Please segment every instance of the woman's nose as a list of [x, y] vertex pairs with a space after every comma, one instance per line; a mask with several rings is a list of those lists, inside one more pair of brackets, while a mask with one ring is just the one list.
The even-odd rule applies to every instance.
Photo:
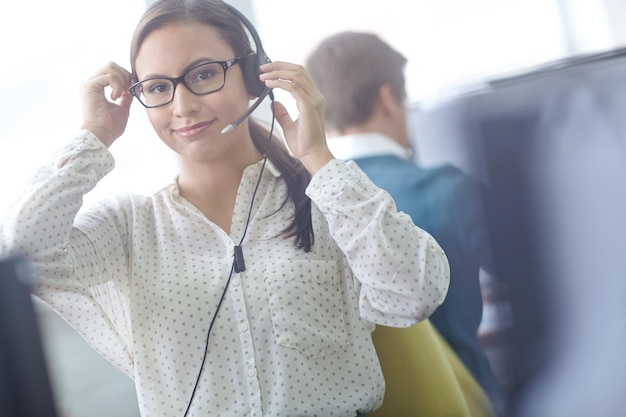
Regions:
[[174, 92], [174, 96], [172, 102], [173, 110], [176, 115], [181, 116], [188, 116], [191, 114], [193, 114], [199, 110], [201, 101], [201, 96], [196, 95], [191, 92], [183, 83], [179, 83], [177, 87]]

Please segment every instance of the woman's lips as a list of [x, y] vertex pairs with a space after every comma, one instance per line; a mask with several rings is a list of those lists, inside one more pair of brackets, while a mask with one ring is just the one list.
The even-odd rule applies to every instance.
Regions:
[[191, 126], [188, 126], [174, 130], [175, 133], [180, 136], [186, 138], [193, 138], [203, 133], [206, 129], [212, 125], [213, 121], [206, 122], [195, 124]]

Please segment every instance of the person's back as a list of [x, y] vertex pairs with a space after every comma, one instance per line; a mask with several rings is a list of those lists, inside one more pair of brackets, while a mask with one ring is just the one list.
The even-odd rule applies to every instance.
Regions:
[[440, 244], [448, 256], [451, 272], [450, 287], [445, 301], [431, 317], [431, 321], [497, 406], [500, 387], [478, 338], [478, 330], [482, 316], [483, 303], [479, 276], [481, 268], [489, 268], [490, 251], [483, 219], [480, 184], [455, 167], [445, 166], [423, 169], [411, 161], [406, 120], [404, 74], [405, 58], [373, 34], [346, 32], [331, 37], [322, 42], [307, 59], [306, 66], [326, 99], [326, 118], [329, 146], [335, 157], [346, 160], [354, 160], [372, 181], [391, 195], [399, 210], [410, 215], [415, 224], [429, 232]]
[[478, 184], [455, 167], [450, 166], [422, 169], [411, 162], [392, 155], [382, 155], [355, 159], [360, 168], [379, 186], [389, 192], [396, 202], [398, 209], [410, 215], [415, 223], [430, 233], [440, 244], [448, 256], [451, 269], [451, 284], [445, 301], [433, 314], [430, 319], [475, 377], [487, 391], [497, 390], [497, 384], [487, 357], [478, 340], [477, 333], [482, 317], [483, 302], [479, 278], [481, 264], [486, 262], [482, 245], [485, 241], [484, 229], [476, 226], [481, 225]]

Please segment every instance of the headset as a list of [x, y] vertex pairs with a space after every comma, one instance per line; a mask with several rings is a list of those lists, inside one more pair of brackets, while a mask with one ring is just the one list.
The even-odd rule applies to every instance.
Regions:
[[246, 16], [230, 4], [224, 3], [230, 12], [237, 16], [248, 31], [255, 44], [256, 52], [245, 57], [240, 63], [242, 70], [245, 85], [249, 93], [257, 98], [255, 102], [241, 115], [221, 131], [222, 135], [233, 130], [255, 110], [268, 95], [273, 99], [270, 88], [266, 87], [264, 83], [258, 78], [261, 73], [259, 67], [262, 65], [271, 61], [265, 52], [259, 36], [255, 28]]

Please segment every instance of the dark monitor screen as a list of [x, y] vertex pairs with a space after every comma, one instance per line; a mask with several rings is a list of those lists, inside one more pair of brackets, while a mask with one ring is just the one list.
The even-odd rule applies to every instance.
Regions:
[[623, 321], [611, 321], [626, 316], [626, 258], [623, 254], [626, 242], [626, 119], [626, 47], [549, 65], [543, 70], [494, 81], [489, 87], [445, 103], [439, 107], [416, 112], [413, 137], [430, 142], [432, 146], [418, 148], [418, 152], [431, 151], [427, 161], [450, 161], [487, 183], [485, 197], [486, 219], [495, 261], [495, 276], [505, 284], [512, 325], [507, 331], [504, 359], [498, 354], [498, 370], [505, 375], [509, 416], [565, 416], [582, 415], [623, 416], [626, 409], [623, 392], [626, 381], [626, 333]]
[[54, 417], [58, 416], [36, 314], [32, 302], [30, 291], [30, 276], [27, 263], [24, 259], [18, 257], [0, 259], [0, 417]]

